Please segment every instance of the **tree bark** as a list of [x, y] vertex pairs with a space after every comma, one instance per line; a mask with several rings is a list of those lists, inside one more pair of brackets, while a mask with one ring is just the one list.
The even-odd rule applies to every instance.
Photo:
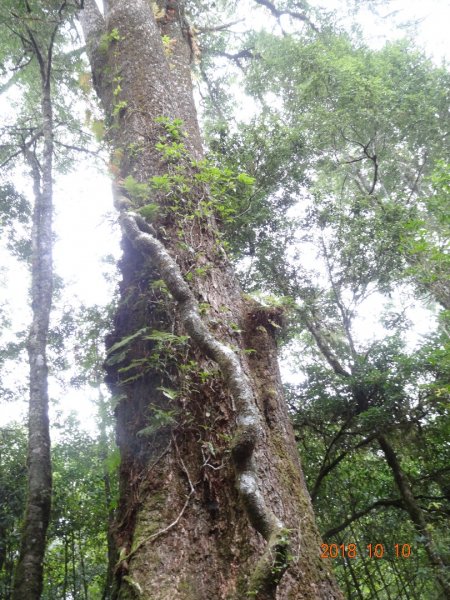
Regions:
[[[320, 558], [320, 541], [298, 459], [297, 450], [284, 399], [277, 363], [275, 332], [271, 322], [275, 316], [255, 302], [244, 299], [220, 243], [215, 216], [205, 208], [211, 198], [207, 187], [196, 179], [200, 166], [192, 162], [202, 158], [202, 144], [191, 92], [189, 33], [178, 2], [159, 3], [155, 14], [146, 0], [110, 0], [106, 16], [101, 15], [92, 0], [87, 1], [80, 17], [87, 42], [95, 86], [104, 108], [113, 152], [111, 168], [114, 178], [114, 192], [123, 231], [121, 301], [115, 317], [115, 328], [109, 339], [108, 381], [117, 398], [117, 438], [121, 453], [119, 511], [114, 530], [118, 556], [115, 572], [115, 598], [190, 599], [324, 599], [342, 598], [327, 565]], [[127, 184], [129, 180], [148, 185], [152, 177], [172, 177], [169, 189], [150, 185], [146, 198], [134, 198]], [[173, 150], [180, 136], [176, 119], [182, 119], [185, 132], [184, 147], [174, 161], [163, 148]], [[161, 210], [151, 223], [138, 214], [139, 207], [157, 203]], [[174, 177], [182, 175], [184, 188], [176, 188]]]

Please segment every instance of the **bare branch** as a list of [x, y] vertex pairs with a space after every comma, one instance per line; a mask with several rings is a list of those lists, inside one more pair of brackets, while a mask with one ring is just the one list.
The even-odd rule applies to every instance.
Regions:
[[277, 9], [273, 3], [268, 0], [255, 0], [256, 3], [268, 9], [278, 21], [283, 15], [287, 15], [294, 19], [299, 20], [304, 22], [312, 29], [317, 33], [320, 33], [319, 29], [314, 25], [306, 14], [288, 10], [283, 10]]
[[404, 504], [401, 499], [383, 499], [377, 501], [365, 508], [352, 514], [352, 515], [339, 525], [325, 532], [322, 536], [324, 540], [327, 540], [345, 529], [354, 522], [373, 511], [385, 507], [392, 507], [404, 509]]
[[57, 140], [54, 140], [54, 144], [61, 147], [78, 152], [87, 154], [100, 158], [100, 152], [99, 150], [95, 151], [89, 150], [89, 149], [74, 145], [66, 144]]
[[232, 26], [242, 22], [245, 20], [242, 18], [223, 24], [221, 24], [216, 26], [200, 27], [196, 27], [194, 31], [198, 34], [207, 33], [226, 30]]
[[214, 52], [213, 56], [218, 56], [226, 58], [233, 61], [240, 69], [244, 69], [240, 59], [249, 59], [260, 58], [260, 54], [256, 54], [250, 49], [244, 49], [233, 54], [222, 51], [220, 52]]

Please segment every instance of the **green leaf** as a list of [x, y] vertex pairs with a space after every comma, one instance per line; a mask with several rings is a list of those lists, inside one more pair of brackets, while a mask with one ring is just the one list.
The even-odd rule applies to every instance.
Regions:
[[156, 388], [161, 391], [165, 397], [169, 399], [170, 400], [174, 400], [179, 396], [179, 392], [175, 390], [162, 386]]
[[[130, 343], [132, 341], [139, 337], [143, 336], [148, 330], [148, 328], [142, 328], [135, 333], [125, 337], [111, 346], [107, 351], [108, 356], [109, 355], [124, 347], [128, 346]], [[146, 339], [151, 339], [149, 338], [143, 338]]]

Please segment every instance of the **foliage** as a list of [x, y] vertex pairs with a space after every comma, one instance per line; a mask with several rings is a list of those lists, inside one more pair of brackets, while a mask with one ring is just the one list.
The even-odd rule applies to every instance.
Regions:
[[[240, 229], [230, 233], [236, 259], [241, 261], [243, 283], [249, 290], [262, 289], [283, 297], [290, 296], [297, 307], [289, 316], [290, 352], [302, 358], [294, 363], [304, 382], [290, 388], [292, 412], [305, 468], [322, 531], [340, 544], [354, 542], [364, 551], [366, 542], [393, 544], [393, 522], [398, 535], [414, 541], [415, 558], [399, 566], [391, 556], [381, 567], [365, 560], [351, 568], [346, 560], [337, 571], [343, 587], [352, 598], [359, 580], [358, 597], [384, 597], [421, 592], [417, 597], [434, 598], [441, 594], [431, 580], [422, 537], [412, 526], [391, 471], [381, 454], [376, 436], [387, 433], [445, 561], [449, 540], [442, 523], [448, 508], [448, 471], [425, 460], [426, 443], [434, 436], [440, 441], [448, 427], [448, 340], [445, 311], [440, 314], [441, 328], [431, 342], [424, 340], [413, 352], [405, 344], [406, 333], [411, 325], [399, 300], [407, 294], [448, 307], [448, 156], [448, 69], [437, 67], [409, 42], [389, 43], [376, 52], [346, 33], [329, 31], [319, 36], [279, 35], [265, 32], [250, 34], [247, 41], [256, 59], [250, 60], [245, 81], [247, 93], [257, 99], [261, 108], [249, 127], [243, 122], [235, 134], [221, 124], [209, 126], [210, 144], [219, 162], [247, 160], [256, 170], [245, 168], [258, 181], [270, 181], [244, 218]], [[378, 338], [364, 339], [358, 334], [374, 295], [388, 309], [379, 312]], [[276, 161], [257, 163], [258, 123], [267, 136], [262, 146], [277, 149]]]
[[[72, 418], [67, 421], [53, 450], [53, 468], [54, 488], [52, 524], [49, 531], [49, 545], [45, 568], [46, 578], [42, 599], [47, 600], [61, 600], [69, 595], [97, 599], [102, 597], [105, 581], [107, 560], [106, 529], [110, 507], [106, 499], [103, 474], [101, 444], [81, 431], [77, 421]], [[20, 541], [20, 524], [25, 503], [26, 463], [26, 433], [23, 427], [16, 425], [1, 429], [0, 462], [1, 497], [0, 508], [0, 596], [6, 600], [10, 598], [12, 581], [13, 565], [17, 555]], [[116, 467], [111, 465], [111, 474]]]
[[49, 533], [49, 544], [46, 559], [46, 579], [43, 598], [54, 599], [63, 598], [70, 594], [74, 597], [102, 598], [105, 581], [107, 564], [107, 544], [106, 535], [109, 507], [105, 491], [101, 447], [99, 442], [80, 432], [78, 423], [73, 419], [66, 423], [60, 443], [55, 446], [53, 453], [54, 487], [52, 524]]
[[[224, 166], [219, 167], [212, 158], [195, 161], [188, 159], [183, 139], [185, 135], [182, 121], [178, 119], [171, 120], [164, 117], [158, 117], [155, 121], [163, 126], [164, 134], [160, 136], [156, 148], [161, 155], [168, 168], [166, 174], [153, 176], [148, 182], [139, 182], [129, 175], [122, 182], [122, 188], [135, 209], [150, 222], [160, 221], [169, 214], [179, 219], [179, 237], [183, 238], [183, 222], [206, 219], [213, 215], [222, 223], [231, 227], [232, 222], [236, 226], [236, 214], [243, 202], [251, 201], [255, 179], [247, 173]], [[200, 202], [196, 198], [197, 192], [206, 186], [209, 191]], [[158, 193], [160, 204], [151, 201], [153, 192]]]
[[20, 528], [25, 502], [26, 476], [26, 433], [23, 428], [16, 424], [12, 424], [8, 427], [0, 428], [0, 598], [9, 598], [12, 590], [12, 578], [15, 561], [17, 557], [20, 540]]
[[430, 177], [431, 185], [431, 194], [427, 197], [423, 198], [416, 219], [407, 222], [401, 235], [401, 250], [407, 259], [408, 267], [406, 271], [417, 284], [420, 290], [433, 295], [435, 299], [448, 311], [450, 307], [450, 289], [448, 283], [450, 279], [450, 228], [448, 208], [450, 200], [450, 166], [442, 161], [438, 161], [435, 168]]

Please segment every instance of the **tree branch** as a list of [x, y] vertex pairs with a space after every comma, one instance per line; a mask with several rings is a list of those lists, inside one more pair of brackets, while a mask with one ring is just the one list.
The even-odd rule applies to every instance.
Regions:
[[57, 140], [54, 140], [54, 144], [58, 146], [60, 146], [66, 149], [71, 150], [82, 153], [88, 154], [97, 158], [101, 158], [100, 155], [101, 151], [100, 150], [96, 151], [90, 150], [87, 148], [80, 147], [75, 145], [66, 144]]
[[351, 319], [349, 315], [349, 311], [344, 305], [341, 298], [340, 290], [336, 284], [333, 276], [330, 258], [329, 255], [322, 232], [321, 239], [321, 243], [327, 267], [328, 275], [333, 291], [338, 308], [342, 318], [343, 325], [353, 358], [357, 355], [351, 331]]
[[[352, 448], [344, 451], [340, 454], [331, 462], [327, 465], [321, 468], [314, 485], [313, 489], [311, 493], [311, 498], [313, 503], [317, 497], [319, 490], [320, 486], [325, 478], [347, 455], [353, 451], [358, 449], [366, 445], [376, 438], [376, 433], [371, 435], [360, 442]], [[331, 447], [342, 434], [342, 429], [347, 425], [349, 421], [343, 425], [340, 432], [332, 442], [327, 451], [327, 455]]]
[[375, 502], [366, 508], [356, 512], [339, 525], [333, 528], [326, 531], [322, 536], [325, 541], [344, 530], [352, 523], [356, 521], [366, 515], [372, 511], [377, 509], [381, 507], [393, 507], [403, 509], [405, 508], [402, 499], [383, 499]]
[[22, 153], [25, 154], [36, 141], [39, 137], [43, 136], [43, 131], [40, 127], [28, 141], [24, 141], [22, 136], [22, 143], [19, 144], [18, 150], [7, 157], [0, 165], [0, 169], [7, 165], [9, 162]]
[[374, 168], [374, 172], [371, 186], [366, 189], [366, 193], [368, 193], [368, 195], [372, 195], [375, 189], [378, 179], [379, 164], [377, 158], [376, 153], [370, 154], [369, 152], [369, 148], [373, 141], [371, 138], [368, 143], [364, 144], [356, 140], [352, 140], [347, 137], [341, 129], [341, 134], [345, 141], [356, 145], [360, 147], [363, 152], [363, 156], [357, 158], [351, 159], [345, 161], [346, 164], [350, 164], [362, 161], [366, 158], [373, 162]]
[[347, 378], [351, 377], [351, 373], [342, 366], [325, 340], [323, 335], [318, 327], [303, 313], [302, 314], [303, 319], [307, 328], [314, 338], [323, 356], [336, 374]]
[[221, 31], [225, 30], [232, 26], [242, 22], [245, 19], [241, 18], [227, 23], [209, 27], [197, 27], [195, 28], [195, 32], [199, 34], [206, 33]]
[[319, 29], [315, 26], [306, 14], [293, 11], [289, 10], [283, 10], [277, 9], [273, 3], [268, 0], [255, 0], [256, 3], [268, 9], [278, 21], [283, 15], [287, 15], [294, 19], [302, 21], [306, 23], [312, 29], [317, 33], [320, 33]]
[[261, 55], [256, 54], [250, 49], [244, 49], [233, 54], [223, 51], [219, 52], [214, 52], [212, 56], [218, 56], [226, 58], [233, 61], [240, 69], [244, 69], [241, 62], [241, 59], [251, 59], [259, 57]]

